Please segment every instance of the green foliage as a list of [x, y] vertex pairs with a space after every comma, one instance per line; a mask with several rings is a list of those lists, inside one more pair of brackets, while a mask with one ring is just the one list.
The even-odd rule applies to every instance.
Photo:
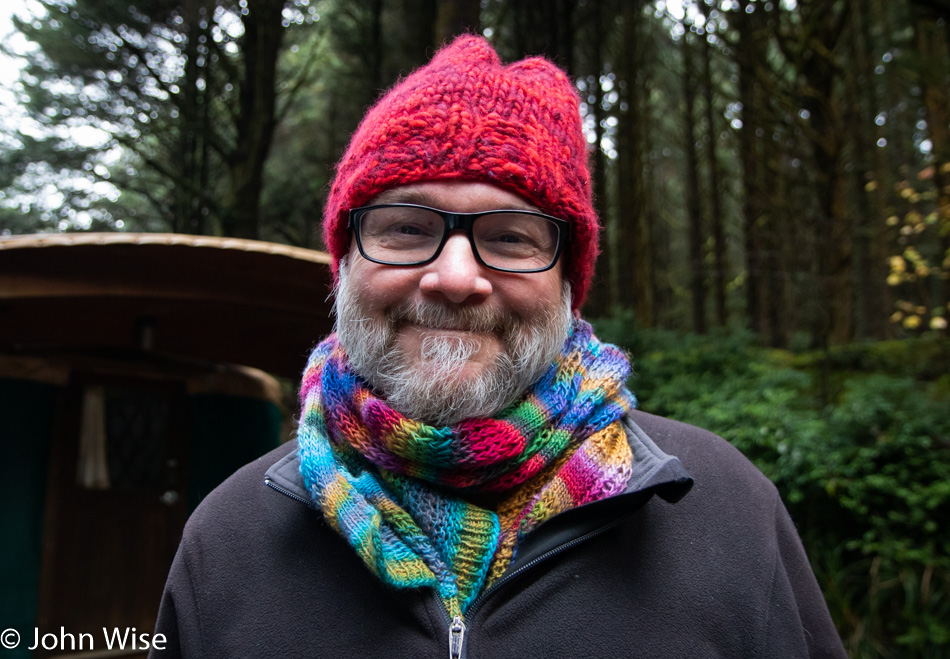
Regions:
[[833, 502], [850, 515], [845, 550], [870, 559], [872, 583], [865, 606], [876, 628], [904, 648], [920, 653], [936, 645], [942, 645], [946, 654], [950, 649], [950, 478], [950, 402], [937, 397], [936, 387], [903, 377], [874, 374], [849, 379], [838, 404], [828, 412], [828, 448], [823, 470], [818, 472]]
[[853, 343], [831, 347], [827, 352], [807, 352], [790, 356], [790, 363], [798, 368], [811, 369], [821, 368], [823, 362], [831, 371], [879, 372], [925, 380], [934, 380], [950, 372], [950, 351], [947, 344], [947, 339], [935, 333], [920, 336], [916, 341], [901, 340]]
[[[286, 34], [316, 23], [316, 13], [307, 0], [263, 0], [249, 4], [235, 0], [202, 0], [190, 3], [160, 0], [133, 5], [115, 0], [36, 0], [28, 18], [13, 18], [21, 42], [22, 73], [14, 89], [17, 101], [31, 122], [18, 132], [0, 157], [0, 187], [8, 188], [14, 197], [47, 206], [38, 218], [54, 230], [95, 228], [96, 222], [112, 229], [157, 227], [181, 232], [222, 233], [247, 237], [257, 236], [263, 171], [282, 104], [287, 105], [313, 73], [313, 66], [302, 66], [278, 76], [277, 67]], [[45, 178], [28, 168], [38, 166], [50, 171]], [[59, 196], [42, 189], [48, 180]], [[322, 31], [315, 27], [309, 33], [318, 38]]]
[[776, 484], [797, 524], [834, 617], [852, 657], [950, 657], [950, 392], [942, 375], [950, 355], [950, 340], [934, 337], [840, 347], [828, 353], [794, 353], [758, 348], [752, 336], [740, 334], [703, 337], [651, 331], [629, 332], [629, 318], [597, 322], [599, 333], [632, 352], [636, 373], [631, 382], [642, 409], [711, 429], [733, 443]]

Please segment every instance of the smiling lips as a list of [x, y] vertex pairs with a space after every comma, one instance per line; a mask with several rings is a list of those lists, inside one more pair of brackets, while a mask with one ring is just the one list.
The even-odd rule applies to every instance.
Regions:
[[494, 334], [500, 332], [497, 330], [488, 330], [465, 328], [466, 327], [429, 325], [413, 323], [406, 323], [404, 327], [410, 327], [422, 333], [429, 332], [436, 332], [450, 334], [462, 334], [466, 335], [479, 334]]

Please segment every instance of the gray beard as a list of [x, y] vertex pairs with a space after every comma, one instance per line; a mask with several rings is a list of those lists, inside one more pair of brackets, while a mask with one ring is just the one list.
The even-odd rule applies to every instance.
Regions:
[[[335, 292], [335, 330], [352, 368], [394, 409], [412, 419], [436, 426], [451, 425], [463, 419], [493, 417], [510, 405], [544, 374], [559, 354], [567, 337], [573, 319], [569, 283], [564, 283], [559, 306], [537, 317], [522, 320], [513, 314], [478, 306], [448, 305], [428, 301], [401, 304], [389, 310], [385, 318], [370, 318], [352, 286], [344, 258], [340, 265], [338, 283]], [[498, 332], [502, 338], [503, 350], [477, 375], [463, 376], [464, 366], [477, 354], [480, 343], [474, 338], [451, 336], [425, 336], [421, 346], [421, 361], [415, 364], [397, 344], [398, 328], [406, 323], [435, 328], [465, 328], [474, 332]]]

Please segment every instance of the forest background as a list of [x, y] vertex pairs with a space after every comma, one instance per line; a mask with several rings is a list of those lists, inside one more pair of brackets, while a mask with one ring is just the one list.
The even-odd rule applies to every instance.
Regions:
[[950, 651], [950, 350], [947, 339], [950, 280], [950, 2], [946, 0], [525, 0], [27, 0], [2, 48], [23, 64], [0, 130], [0, 234], [77, 231], [167, 231], [255, 238], [320, 249], [318, 224], [333, 167], [367, 106], [454, 34], [477, 31], [491, 40], [506, 61], [542, 53], [569, 71], [582, 98], [597, 204], [604, 229], [598, 275], [585, 311], [603, 336], [630, 349], [638, 375], [631, 381], [644, 409], [711, 428], [738, 446], [777, 484], [795, 520], [851, 657], [949, 657]]

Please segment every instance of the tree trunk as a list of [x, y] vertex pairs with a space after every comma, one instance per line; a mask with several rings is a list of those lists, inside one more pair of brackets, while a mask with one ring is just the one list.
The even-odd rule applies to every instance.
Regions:
[[383, 0], [371, 0], [370, 35], [369, 61], [370, 65], [370, 77], [373, 93], [378, 94], [386, 85], [383, 70], [383, 64], [385, 57], [386, 45], [382, 36], [383, 8]]
[[759, 118], [756, 106], [756, 66], [763, 56], [760, 47], [761, 37], [756, 25], [757, 17], [753, 14], [748, 13], [749, 0], [741, 0], [735, 18], [738, 39], [735, 51], [738, 68], [738, 95], [741, 106], [742, 125], [739, 136], [739, 156], [742, 166], [743, 198], [742, 207], [746, 270], [746, 308], [748, 327], [757, 334], [762, 331], [762, 304], [759, 279], [762, 273], [762, 250], [759, 227], [762, 213], [762, 192], [758, 179], [761, 165], [756, 155], [758, 138]]
[[480, 5], [479, 0], [438, 0], [437, 14], [435, 25], [435, 46], [451, 41], [455, 36], [466, 33], [477, 33], [479, 25]]
[[882, 194], [884, 181], [878, 180], [871, 155], [876, 139], [872, 131], [877, 103], [874, 91], [873, 68], [867, 50], [867, 22], [864, 16], [865, 3], [860, 0], [849, 0], [851, 13], [851, 53], [853, 65], [844, 70], [850, 102], [846, 109], [850, 114], [851, 140], [854, 156], [854, 188], [852, 193], [855, 200], [854, 261], [855, 299], [855, 334], [860, 339], [884, 339], [887, 315], [884, 305], [887, 295], [881, 245], [887, 216]]
[[[726, 285], [728, 265], [722, 206], [722, 195], [719, 177], [720, 167], [717, 155], [718, 130], [714, 100], [714, 85], [712, 65], [713, 47], [704, 34], [702, 41], [703, 67], [704, 72], [703, 81], [705, 120], [707, 133], [707, 158], [709, 177], [709, 188], [708, 195], [710, 212], [709, 216], [713, 241], [713, 283], [716, 319], [716, 325], [723, 327], [728, 324], [728, 314], [726, 304]], [[709, 21], [710, 9], [704, 1], [700, 6], [705, 17]]]
[[704, 334], [706, 330], [705, 301], [706, 292], [704, 275], [703, 240], [703, 231], [701, 213], [701, 194], [699, 184], [698, 160], [695, 125], [696, 90], [692, 49], [690, 38], [689, 26], [684, 24], [686, 31], [681, 40], [680, 47], [682, 55], [682, 81], [684, 104], [684, 146], [687, 170], [686, 183], [686, 200], [688, 228], [690, 286], [693, 329], [697, 334]]
[[788, 157], [778, 149], [773, 141], [763, 141], [763, 146], [768, 145], [770, 153], [762, 158], [769, 163], [763, 170], [765, 189], [772, 191], [769, 210], [766, 214], [762, 234], [764, 248], [763, 252], [765, 325], [768, 345], [775, 348], [787, 348], [789, 334], [794, 322], [790, 315], [787, 302], [786, 277], [791, 268], [792, 255], [790, 246], [797, 242], [794, 228], [798, 217], [796, 212], [797, 204], [793, 198], [790, 177], [785, 174], [789, 171]]
[[815, 174], [816, 213], [811, 218], [816, 239], [819, 310], [812, 323], [812, 336], [817, 346], [825, 347], [830, 343], [843, 343], [853, 338], [852, 294], [850, 277], [851, 235], [850, 219], [842, 199], [841, 163], [842, 147], [838, 101], [834, 94], [837, 63], [832, 59], [843, 21], [847, 19], [847, 6], [834, 12], [835, 0], [820, 0], [803, 9], [803, 23], [816, 21], [817, 29], [804, 49], [799, 74], [803, 89], [802, 107], [808, 112], [807, 129]]
[[230, 205], [223, 214], [223, 223], [226, 236], [256, 239], [258, 235], [258, 223], [264, 164], [269, 153], [276, 124], [276, 77], [277, 59], [283, 39], [282, 14], [283, 0], [260, 0], [249, 4], [249, 12], [244, 18], [245, 32], [243, 46], [244, 79], [240, 90], [237, 123], [237, 140], [229, 162], [232, 190]]
[[207, 147], [209, 140], [207, 121], [210, 97], [208, 88], [213, 82], [208, 72], [209, 56], [202, 56], [200, 49], [202, 41], [207, 42], [211, 37], [205, 10], [197, 1], [183, 3], [183, 20], [187, 28], [186, 42], [183, 50], [184, 60], [184, 72], [178, 106], [178, 157], [180, 164], [180, 184], [173, 186], [171, 193], [173, 210], [172, 227], [175, 232], [201, 234], [220, 233], [221, 226], [208, 226], [212, 220], [206, 206], [202, 201], [207, 189]]
[[514, 22], [513, 26], [515, 47], [519, 55], [542, 55], [555, 62], [571, 76], [576, 74], [574, 56], [574, 34], [576, 27], [574, 20], [575, 2], [571, 0], [551, 0], [546, 2], [519, 2], [513, 3]]
[[[454, 36], [465, 31], [464, 27], [459, 27], [459, 23], [465, 23], [466, 19], [455, 13], [462, 10], [461, 5], [467, 4], [466, 0], [460, 0], [456, 2], [445, 0], [402, 0], [400, 8], [400, 17], [405, 36], [399, 48], [405, 55], [404, 59], [408, 60], [414, 68], [427, 62], [437, 48], [445, 42], [451, 41]], [[476, 12], [475, 22], [471, 27], [476, 29], [478, 16]]]
[[648, 179], [648, 105], [646, 99], [648, 95], [650, 66], [646, 59], [647, 48], [641, 9], [634, 3], [624, 2], [621, 9], [622, 39], [617, 65], [618, 83], [620, 97], [617, 132], [617, 219], [615, 225], [615, 239], [618, 251], [616, 258], [616, 270], [619, 287], [617, 294], [620, 308], [633, 309], [637, 327], [656, 327], [658, 290], [656, 274], [659, 256], [656, 251], [649, 213], [651, 184]]
[[[933, 156], [932, 179], [936, 198], [935, 209], [940, 236], [933, 265], [935, 270], [946, 269], [940, 262], [950, 258], [950, 127], [950, 94], [948, 90], [950, 79], [948, 74], [946, 32], [940, 29], [937, 18], [938, 11], [917, 5], [914, 18], [914, 34], [918, 53], [921, 61], [920, 70], [927, 121]], [[931, 276], [931, 298], [925, 302], [932, 315], [939, 315], [946, 319], [950, 308], [950, 285], [940, 276]], [[936, 309], [942, 310], [937, 314], [932, 313]]]
[[600, 78], [604, 69], [603, 50], [606, 46], [603, 31], [603, 6], [595, 2], [590, 8], [590, 23], [588, 27], [593, 38], [585, 39], [589, 72], [588, 80], [592, 86], [587, 89], [589, 99], [593, 98], [593, 102], [589, 103], [589, 111], [594, 120], [595, 139], [592, 150], [592, 182], [595, 207], [604, 229], [601, 233], [601, 255], [598, 260], [597, 269], [586, 307], [591, 315], [605, 316], [617, 312], [616, 296], [617, 282], [613, 276], [611, 264], [615, 258], [614, 249], [611, 239], [614, 232], [608, 226], [611, 222], [607, 186], [607, 159], [601, 146], [604, 135], [605, 110], [603, 106], [604, 94]]

